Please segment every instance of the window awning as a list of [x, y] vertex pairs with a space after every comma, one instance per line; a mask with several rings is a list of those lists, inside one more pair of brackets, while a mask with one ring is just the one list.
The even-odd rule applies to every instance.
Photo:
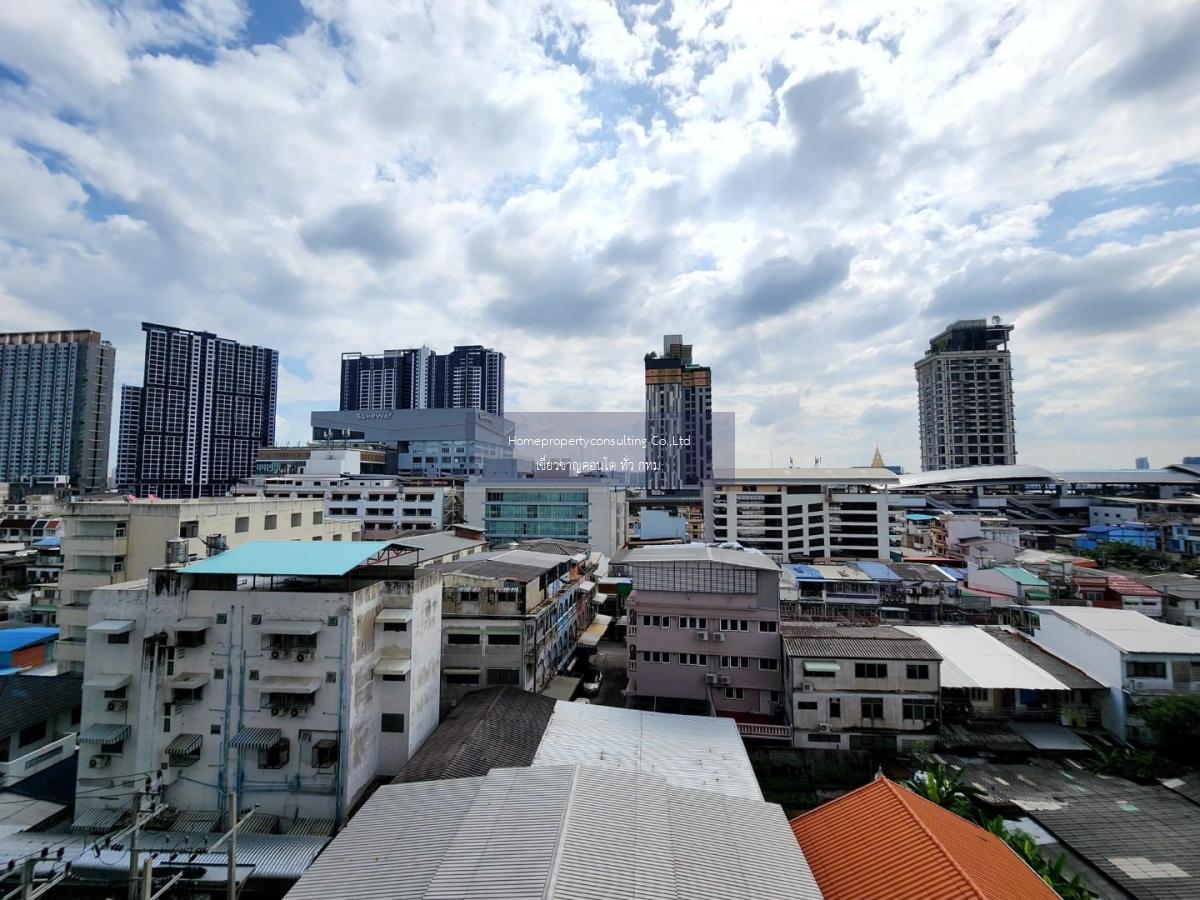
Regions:
[[176, 736], [169, 744], [166, 749], [167, 755], [173, 755], [188, 756], [195, 755], [199, 752], [202, 742], [202, 736], [198, 734], [183, 733]]
[[836, 673], [840, 671], [841, 666], [838, 662], [824, 661], [804, 661], [803, 666], [804, 672]]
[[465, 634], [473, 634], [477, 635], [481, 633], [481, 626], [475, 626], [471, 627], [467, 626], [447, 626], [442, 630], [446, 633]]
[[377, 614], [376, 619], [377, 622], [406, 622], [412, 619], [413, 613], [413, 609], [393, 608], [379, 610]]
[[206, 630], [213, 626], [213, 619], [209, 618], [186, 618], [181, 620], [173, 626], [173, 630], [179, 633], [194, 633]]
[[100, 633], [113, 634], [131, 632], [135, 624], [133, 620], [127, 620], [105, 619], [89, 625], [87, 630]]
[[117, 724], [100, 723], [90, 726], [77, 736], [78, 744], [110, 744], [122, 741], [129, 737], [132, 731], [131, 725], [125, 724]]
[[130, 675], [124, 674], [99, 674], [83, 683], [83, 688], [89, 688], [107, 690], [117, 690], [130, 684], [132, 679]]
[[381, 658], [374, 667], [374, 675], [407, 675], [411, 670], [411, 659], [405, 658]]
[[263, 632], [270, 634], [313, 635], [317, 635], [322, 627], [322, 623], [318, 622], [288, 621], [264, 621], [261, 626]]
[[443, 673], [447, 675], [473, 675], [478, 676], [480, 673], [480, 669], [476, 668], [444, 668]]
[[596, 585], [593, 581], [587, 580], [582, 580], [577, 587], [585, 593], [593, 591], [596, 589]]
[[279, 743], [282, 738], [281, 728], [244, 728], [231, 740], [231, 746], [237, 749], [269, 749]]
[[325, 679], [318, 677], [288, 676], [269, 676], [259, 679], [258, 686], [260, 691], [270, 693], [311, 694], [318, 690]]
[[579, 636], [577, 644], [584, 647], [596, 647], [606, 631], [612, 620], [612, 616], [602, 615], [596, 615], [592, 623], [584, 633]]
[[211, 676], [207, 673], [186, 673], [176, 676], [170, 683], [171, 689], [180, 689], [193, 690], [202, 687], [208, 683]]

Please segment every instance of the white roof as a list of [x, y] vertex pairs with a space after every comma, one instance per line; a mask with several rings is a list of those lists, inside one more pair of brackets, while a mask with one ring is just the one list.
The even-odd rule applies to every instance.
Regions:
[[981, 482], [1007, 481], [1024, 483], [1040, 482], [1053, 482], [1056, 478], [1052, 471], [1038, 466], [1026, 465], [994, 465], [990, 466], [976, 466], [906, 474], [899, 476], [899, 489], [946, 484], [967, 484]]
[[382, 786], [286, 896], [290, 900], [504, 897], [514, 898], [658, 900], [663, 897], [779, 898], [820, 900], [821, 892], [779, 805], [680, 788], [654, 776], [574, 766], [549, 766], [518, 769], [494, 769], [485, 777]]
[[1092, 632], [1124, 652], [1137, 653], [1188, 653], [1200, 655], [1200, 633], [1188, 627], [1164, 624], [1133, 610], [1092, 607], [1052, 607], [1038, 607], [1038, 614], [1053, 614]]
[[847, 467], [835, 468], [823, 467], [819, 468], [741, 468], [734, 470], [716, 470], [713, 481], [719, 484], [740, 483], [788, 484], [835, 483], [895, 483], [901, 478], [887, 468], [863, 467]]
[[556, 703], [532, 766], [579, 764], [655, 775], [676, 786], [721, 793], [740, 798], [759, 800], [763, 799], [747, 753], [734, 721], [724, 718], [677, 715], [603, 706]]
[[927, 642], [943, 659], [940, 669], [940, 680], [942, 688], [1025, 689], [1068, 691], [1068, 687], [1048, 673], [981, 629], [971, 626], [895, 626], [900, 630], [920, 638]]
[[766, 555], [755, 552], [715, 547], [697, 543], [692, 544], [654, 545], [630, 549], [623, 552], [616, 561], [623, 564], [633, 564], [667, 562], [708, 561], [734, 566], [777, 571], [780, 567]]

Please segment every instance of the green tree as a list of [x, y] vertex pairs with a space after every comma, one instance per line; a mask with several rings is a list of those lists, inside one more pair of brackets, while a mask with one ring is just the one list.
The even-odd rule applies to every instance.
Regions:
[[1165, 756], [1182, 763], [1194, 759], [1194, 749], [1200, 742], [1200, 694], [1179, 694], [1159, 698], [1147, 704], [1140, 710], [1140, 714], [1153, 734], [1153, 746]]

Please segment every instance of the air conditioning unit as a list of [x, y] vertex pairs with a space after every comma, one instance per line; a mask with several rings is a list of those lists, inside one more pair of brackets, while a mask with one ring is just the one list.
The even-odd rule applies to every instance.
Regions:
[[271, 714], [273, 717], [281, 715], [280, 714], [280, 710], [277, 708], [272, 708], [271, 710]]
[[810, 682], [801, 682], [801, 688], [802, 692], [811, 692], [815, 690], [815, 685]]
[[297, 652], [296, 657], [296, 662], [304, 662], [306, 659], [306, 654]]
[[280, 651], [276, 650], [272, 650], [270, 655], [272, 660], [278, 660], [280, 657]]
[[127, 701], [123, 700], [112, 700], [107, 702], [106, 707], [106, 711], [124, 711], [127, 707]]
[[725, 641], [726, 637], [724, 632], [716, 632], [712, 634], [713, 641], [721, 642]]
[[832, 733], [834, 729], [830, 723], [820, 723], [818, 726], [818, 731], [821, 733]]
[[704, 641], [708, 641], [709, 637], [708, 633], [704, 631], [697, 631], [696, 636], [697, 640]]
[[717, 675], [712, 673], [708, 673], [705, 677], [706, 684], [711, 685], [715, 685], [719, 683], [719, 679]]
[[88, 764], [89, 768], [105, 768], [109, 766], [111, 762], [111, 755], [100, 754], [92, 757], [89, 759]]
[[722, 685], [732, 685], [732, 680], [731, 676], [719, 676], [719, 683]]
[[290, 716], [294, 718], [298, 717], [300, 714], [300, 710], [295, 708], [290, 710]]

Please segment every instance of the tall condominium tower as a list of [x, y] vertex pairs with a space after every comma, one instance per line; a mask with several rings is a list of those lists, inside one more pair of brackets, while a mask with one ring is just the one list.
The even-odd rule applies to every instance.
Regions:
[[923, 471], [982, 465], [1010, 465], [1016, 462], [1011, 360], [1007, 342], [1014, 327], [993, 316], [990, 323], [984, 319], [957, 321], [933, 338], [924, 357], [915, 363], [919, 402], [921, 459]]
[[115, 351], [95, 330], [0, 333], [0, 481], [30, 484], [52, 482], [56, 476], [66, 476], [73, 489], [86, 492], [105, 489], [107, 481]]
[[277, 389], [278, 351], [244, 344], [208, 333], [143, 322], [146, 341], [143, 387], [123, 386], [121, 399], [117, 481], [123, 491], [172, 499], [223, 496], [236, 481], [251, 474], [257, 449], [274, 443]]
[[341, 410], [447, 409], [474, 408], [499, 416], [504, 415], [504, 353], [478, 345], [456, 346], [449, 354], [437, 354], [428, 348], [391, 350], [378, 354], [346, 353], [342, 355]]
[[652, 490], [698, 490], [706, 479], [712, 478], [712, 434], [711, 369], [692, 362], [692, 346], [683, 344], [681, 335], [664, 335], [662, 356], [648, 355], [645, 359], [646, 415], [646, 487]]

